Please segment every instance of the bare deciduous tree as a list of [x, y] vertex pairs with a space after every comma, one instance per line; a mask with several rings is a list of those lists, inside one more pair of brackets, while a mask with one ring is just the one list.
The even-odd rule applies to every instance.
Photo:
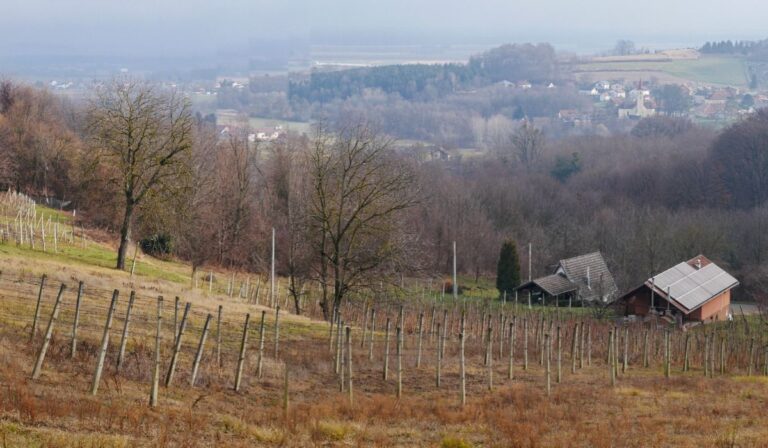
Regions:
[[116, 269], [124, 269], [134, 214], [149, 195], [163, 196], [173, 192], [178, 185], [179, 178], [186, 176], [189, 170], [188, 156], [192, 146], [192, 134], [193, 120], [189, 101], [175, 92], [162, 92], [142, 82], [118, 78], [106, 86], [98, 89], [88, 111], [88, 125], [93, 145], [91, 155], [97, 163], [107, 165], [111, 181], [118, 185], [122, 198], [122, 222], [120, 228]]

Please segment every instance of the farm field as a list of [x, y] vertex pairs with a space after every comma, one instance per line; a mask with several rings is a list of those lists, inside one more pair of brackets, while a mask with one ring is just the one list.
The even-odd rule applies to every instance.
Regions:
[[[75, 447], [333, 446], [532, 447], [764, 446], [768, 436], [768, 358], [766, 329], [757, 316], [682, 332], [659, 325], [636, 323], [625, 325], [582, 308], [526, 306], [496, 302], [488, 280], [467, 289], [458, 301], [442, 297], [438, 281], [424, 292], [425, 281], [414, 282], [397, 296], [350, 300], [339, 311], [340, 320], [332, 327], [323, 321], [313, 293], [302, 302], [303, 316], [294, 315], [294, 305], [279, 288], [274, 298], [268, 297], [265, 278], [216, 271], [209, 289], [202, 275], [196, 285], [183, 263], [140, 256], [135, 275], [110, 269], [109, 236], [86, 231], [86, 246], [63, 241], [56, 254], [38, 244], [15, 244], [13, 231], [0, 244], [0, 424], [0, 439], [5, 446]], [[150, 406], [150, 394], [156, 371], [158, 378], [157, 406]], [[100, 358], [104, 360], [100, 380], [95, 380]], [[42, 218], [56, 212], [39, 208]], [[158, 320], [158, 295], [164, 296]], [[85, 285], [78, 301], [78, 281]], [[112, 307], [112, 324], [104, 331]], [[33, 380], [36, 361], [41, 367]]]
[[738, 57], [705, 55], [695, 59], [686, 58], [665, 60], [637, 61], [620, 61], [594, 62], [575, 65], [572, 70], [577, 77], [587, 76], [591, 79], [613, 79], [617, 77], [624, 77], [628, 79], [648, 79], [655, 77], [663, 81], [685, 81], [719, 85], [726, 85], [742, 87], [747, 85], [746, 71], [743, 59]]
[[[277, 126], [281, 126], [286, 130], [292, 131], [301, 134], [309, 134], [312, 130], [312, 124], [308, 122], [300, 122], [265, 118], [255, 117], [248, 117], [248, 125], [253, 129], [271, 129]], [[218, 123], [223, 125], [239, 123], [240, 118], [235, 111], [223, 110], [217, 110], [216, 114]]]

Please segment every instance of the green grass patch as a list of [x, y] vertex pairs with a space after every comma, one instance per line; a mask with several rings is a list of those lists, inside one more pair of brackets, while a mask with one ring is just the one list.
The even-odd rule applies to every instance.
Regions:
[[575, 66], [575, 70], [591, 72], [648, 72], [649, 78], [655, 72], [660, 72], [693, 81], [715, 84], [737, 86], [745, 86], [747, 82], [745, 62], [743, 58], [736, 56], [705, 55], [697, 59], [685, 59], [665, 61], [592, 62]]

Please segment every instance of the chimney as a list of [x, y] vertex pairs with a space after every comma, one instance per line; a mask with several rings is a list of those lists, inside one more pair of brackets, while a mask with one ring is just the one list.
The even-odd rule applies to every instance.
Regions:
[[696, 259], [695, 266], [697, 270], [701, 269], [702, 266], [701, 259], [700, 257]]

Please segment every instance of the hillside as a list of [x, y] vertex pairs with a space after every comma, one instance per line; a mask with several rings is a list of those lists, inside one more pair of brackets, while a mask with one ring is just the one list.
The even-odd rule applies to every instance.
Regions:
[[[138, 256], [135, 276], [109, 268], [113, 260], [109, 236], [85, 231], [85, 244], [62, 236], [54, 255], [50, 238], [43, 253], [40, 238], [34, 248], [5, 239], [0, 248], [0, 438], [6, 446], [119, 447], [130, 446], [646, 446], [752, 446], [764, 441], [767, 418], [761, 411], [768, 401], [765, 364], [747, 355], [749, 322], [717, 327], [719, 341], [730, 340], [726, 358], [705, 357], [701, 331], [690, 340], [678, 331], [673, 333], [670, 379], [664, 377], [663, 327], [625, 326], [626, 342], [609, 351], [611, 323], [576, 309], [495, 304], [479, 299], [433, 301], [418, 285], [408, 292], [400, 318], [397, 301], [349, 302], [341, 311], [342, 320], [352, 325], [346, 338], [341, 324], [330, 331], [327, 322], [291, 315], [283, 293], [271, 305], [263, 292], [227, 294], [229, 273], [219, 272], [210, 293], [202, 281], [194, 288], [184, 264]], [[158, 333], [160, 337], [159, 390], [157, 407], [149, 406]], [[113, 288], [120, 290], [106, 345], [103, 338]], [[48, 333], [51, 343], [37, 379], [30, 378]], [[101, 352], [106, 361], [94, 395], [94, 374]], [[78, 281], [85, 282], [75, 332]], [[53, 312], [60, 284], [66, 284], [58, 314]], [[460, 304], [466, 305], [466, 327], [461, 334]], [[157, 295], [163, 295], [162, 321], [157, 321]], [[304, 310], [316, 317], [318, 312], [309, 298]], [[466, 405], [461, 405], [461, 378], [465, 377]], [[246, 313], [251, 315], [245, 345], [243, 335]], [[177, 357], [172, 356], [176, 333], [181, 339]], [[194, 384], [192, 378], [196, 358], [200, 359]], [[128, 295], [136, 292], [128, 315]], [[609, 370], [619, 377], [612, 388]], [[376, 309], [375, 319], [368, 319], [370, 306]], [[191, 304], [185, 326], [183, 308]], [[42, 218], [55, 212], [40, 208]], [[73, 333], [78, 341], [73, 357]], [[43, 288], [40, 275], [48, 274]]]

